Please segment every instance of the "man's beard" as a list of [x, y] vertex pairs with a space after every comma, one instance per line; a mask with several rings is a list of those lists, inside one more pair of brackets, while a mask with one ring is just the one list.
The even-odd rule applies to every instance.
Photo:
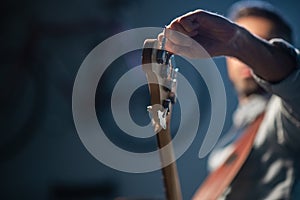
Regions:
[[253, 94], [263, 94], [267, 92], [255, 82], [253, 78], [248, 78], [234, 84], [234, 86], [237, 92], [239, 97], [247, 97]]

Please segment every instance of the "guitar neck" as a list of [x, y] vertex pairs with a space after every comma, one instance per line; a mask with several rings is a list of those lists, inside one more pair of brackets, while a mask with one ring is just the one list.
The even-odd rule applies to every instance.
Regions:
[[[176, 162], [173, 162], [167, 166], [162, 168], [162, 171], [165, 189], [165, 193], [168, 200], [180, 200], [182, 199], [180, 186], [178, 174], [177, 169]], [[170, 126], [167, 121], [167, 128], [166, 130], [162, 130], [158, 133], [157, 134], [157, 138], [158, 148], [160, 149], [169, 144], [172, 146], [172, 140], [170, 132]], [[173, 148], [169, 148], [167, 152], [169, 153], [162, 153], [160, 150], [160, 154], [161, 162], [163, 163], [170, 159], [174, 159], [174, 155]]]
[[[182, 198], [179, 180], [172, 143], [172, 140], [170, 132], [170, 128], [172, 105], [170, 104], [166, 118], [166, 127], [159, 130], [156, 135], [157, 140], [157, 144], [160, 151], [160, 158], [162, 165], [162, 171], [164, 183], [166, 199], [169, 200], [181, 200]], [[163, 105], [163, 101], [168, 97], [170, 91], [166, 90], [163, 86], [159, 84], [161, 80], [158, 74], [154, 69], [160, 69], [163, 67], [165, 67], [164, 64], [158, 64], [156, 56], [157, 56], [157, 40], [146, 40], [144, 44], [143, 55], [142, 60], [143, 68], [146, 73], [151, 97], [151, 105]], [[168, 165], [164, 164], [169, 162], [170, 160], [175, 161]], [[164, 151], [160, 150], [165, 147]]]

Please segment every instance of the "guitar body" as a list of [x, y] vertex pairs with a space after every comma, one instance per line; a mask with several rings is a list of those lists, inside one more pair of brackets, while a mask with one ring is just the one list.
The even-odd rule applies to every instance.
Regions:
[[264, 113], [262, 113], [253, 121], [245, 131], [241, 138], [234, 143], [234, 149], [232, 153], [228, 157], [223, 164], [209, 175], [194, 195], [193, 200], [215, 200], [219, 199], [233, 180], [238, 173], [241, 168], [249, 155], [255, 139], [257, 132], [262, 121], [264, 117]]

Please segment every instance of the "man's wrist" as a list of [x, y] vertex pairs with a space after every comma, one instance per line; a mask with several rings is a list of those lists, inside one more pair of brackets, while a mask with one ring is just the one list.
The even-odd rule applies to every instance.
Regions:
[[233, 24], [237, 27], [235, 27], [236, 30], [234, 35], [230, 41], [228, 42], [228, 46], [226, 54], [228, 56], [239, 58], [242, 58], [242, 55], [246, 49], [245, 50], [245, 46], [250, 38], [251, 38], [251, 34], [245, 29], [242, 27], [237, 25], [237, 24]]

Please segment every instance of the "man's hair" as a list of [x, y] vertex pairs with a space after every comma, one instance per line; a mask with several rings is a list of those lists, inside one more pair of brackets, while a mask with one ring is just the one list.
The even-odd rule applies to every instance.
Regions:
[[228, 13], [228, 18], [232, 20], [233, 21], [235, 21], [243, 17], [253, 16], [258, 17], [262, 17], [267, 19], [273, 22], [275, 26], [275, 30], [274, 30], [277, 37], [280, 37], [288, 41], [288, 42], [292, 43], [293, 37], [292, 30], [290, 26], [283, 16], [274, 6], [269, 3], [262, 1], [240, 1], [234, 4], [233, 4]]

